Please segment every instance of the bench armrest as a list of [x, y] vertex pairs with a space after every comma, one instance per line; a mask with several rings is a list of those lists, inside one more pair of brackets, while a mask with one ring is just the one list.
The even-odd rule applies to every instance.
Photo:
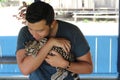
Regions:
[[2, 56], [4, 57], [0, 57], [0, 64], [17, 64], [16, 57], [14, 56]]

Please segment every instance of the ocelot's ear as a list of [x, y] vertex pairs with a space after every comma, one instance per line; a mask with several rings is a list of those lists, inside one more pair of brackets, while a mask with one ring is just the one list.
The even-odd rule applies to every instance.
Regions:
[[32, 41], [27, 41], [29, 42], [24, 42], [23, 45], [26, 46], [32, 43]]

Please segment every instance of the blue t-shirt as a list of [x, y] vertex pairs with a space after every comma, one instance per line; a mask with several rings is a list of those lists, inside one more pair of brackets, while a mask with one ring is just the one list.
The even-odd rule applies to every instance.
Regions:
[[[71, 52], [76, 58], [81, 56], [88, 52], [90, 49], [90, 48], [85, 38], [82, 33], [78, 27], [72, 24], [58, 20], [57, 19], [58, 23], [58, 30], [56, 36], [56, 37], [60, 38], [64, 38], [68, 39], [71, 43]], [[56, 72], [56, 68], [51, 66], [44, 61], [40, 67], [36, 70], [30, 74], [29, 78], [31, 79], [29, 80], [50, 80], [50, 79], [53, 73], [54, 74]], [[31, 40], [35, 40], [28, 30], [28, 27], [26, 26], [22, 28], [19, 33], [18, 37], [17, 46], [17, 50], [23, 49], [25, 48], [24, 43]], [[73, 80], [73, 77], [70, 75], [69, 75], [63, 80]]]

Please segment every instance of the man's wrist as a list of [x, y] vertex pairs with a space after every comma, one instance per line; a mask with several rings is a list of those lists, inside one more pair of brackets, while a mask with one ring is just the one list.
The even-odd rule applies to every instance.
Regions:
[[71, 62], [70, 61], [66, 61], [66, 62], [63, 68], [66, 69], [70, 68], [71, 64]]
[[68, 64], [65, 69], [69, 69], [71, 65], [71, 63], [72, 62], [68, 61]]

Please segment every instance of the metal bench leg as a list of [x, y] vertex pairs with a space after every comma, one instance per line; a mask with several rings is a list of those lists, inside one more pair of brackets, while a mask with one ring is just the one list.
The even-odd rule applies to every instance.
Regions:
[[119, 80], [120, 80], [120, 74], [119, 72], [118, 79]]

